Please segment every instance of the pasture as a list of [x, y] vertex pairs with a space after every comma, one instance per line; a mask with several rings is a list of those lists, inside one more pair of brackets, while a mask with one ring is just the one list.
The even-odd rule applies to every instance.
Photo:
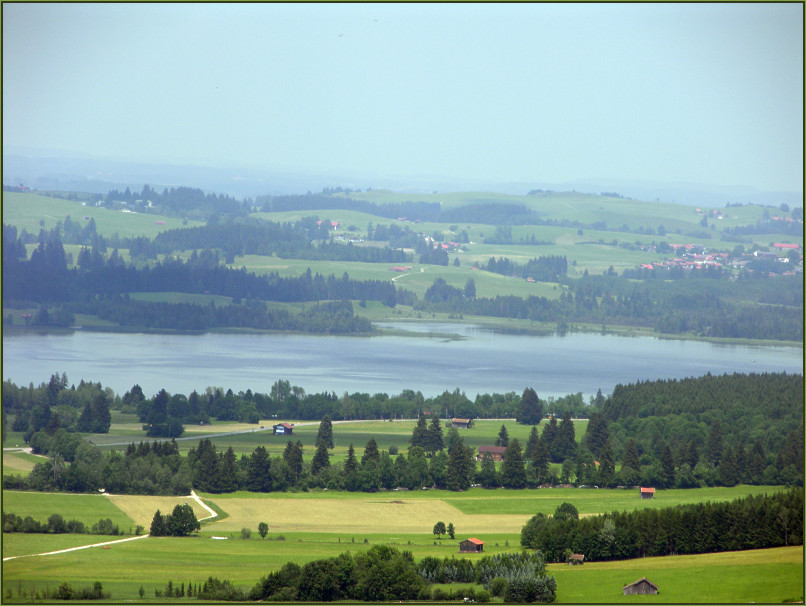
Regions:
[[[550, 512], [566, 499], [582, 510], [608, 511], [622, 506], [624, 497], [646, 506], [735, 498], [771, 488], [741, 486], [729, 489], [702, 489], [686, 491], [661, 491], [654, 501], [641, 501], [636, 494], [619, 491], [568, 489], [545, 489], [507, 492], [472, 489], [462, 494], [439, 491], [391, 492], [371, 494], [326, 492], [260, 495], [247, 493], [203, 496], [229, 515], [224, 519], [204, 525], [198, 537], [182, 538], [161, 537], [54, 555], [23, 558], [4, 562], [3, 593], [11, 589], [14, 602], [22, 591], [54, 587], [66, 579], [74, 586], [87, 586], [99, 579], [114, 601], [135, 600], [142, 585], [147, 599], [171, 580], [174, 584], [203, 582], [209, 575], [228, 580], [248, 589], [261, 577], [291, 560], [299, 564], [349, 551], [356, 553], [380, 542], [411, 551], [417, 561], [426, 556], [458, 556], [458, 541], [472, 535], [484, 540], [486, 554], [518, 551], [520, 527], [537, 510]], [[802, 546], [777, 549], [609, 562], [589, 562], [580, 567], [552, 564], [548, 570], [558, 581], [558, 603], [709, 602], [778, 602], [802, 597]], [[4, 557], [51, 551], [110, 539], [103, 537], [4, 535]], [[151, 497], [130, 496], [107, 499], [105, 503], [119, 507], [134, 519], [159, 503]], [[660, 595], [642, 598], [621, 596], [621, 586], [645, 576], [661, 587]], [[457, 539], [435, 539], [430, 530], [438, 520], [456, 525]], [[257, 523], [267, 521], [270, 532], [264, 540], [257, 533]], [[68, 517], [81, 507], [78, 494], [69, 504]], [[240, 528], [251, 528], [252, 538], [240, 539]]]

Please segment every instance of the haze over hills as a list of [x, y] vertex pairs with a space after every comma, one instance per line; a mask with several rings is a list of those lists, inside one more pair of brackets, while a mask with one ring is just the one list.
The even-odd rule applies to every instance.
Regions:
[[494, 181], [478, 179], [460, 179], [437, 175], [387, 176], [284, 171], [267, 169], [184, 165], [96, 157], [78, 152], [8, 146], [3, 153], [3, 183], [9, 185], [24, 184], [34, 189], [46, 190], [51, 189], [97, 193], [105, 193], [111, 189], [140, 189], [147, 184], [157, 189], [175, 186], [197, 187], [207, 191], [242, 197], [295, 194], [341, 186], [355, 189], [382, 188], [413, 194], [452, 191], [487, 191], [521, 195], [535, 189], [589, 193], [614, 192], [633, 199], [710, 206], [723, 206], [728, 203], [803, 206], [803, 192], [772, 192], [741, 185], [730, 187], [696, 183], [670, 183], [612, 178], [588, 178], [557, 183], [543, 177], [530, 182]]

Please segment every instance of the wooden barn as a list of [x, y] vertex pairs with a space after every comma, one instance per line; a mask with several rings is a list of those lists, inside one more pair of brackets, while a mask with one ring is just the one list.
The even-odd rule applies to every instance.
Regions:
[[292, 435], [293, 431], [293, 425], [288, 423], [280, 423], [273, 426], [273, 433], [277, 435]]
[[483, 445], [478, 447], [478, 454], [477, 459], [481, 461], [481, 459], [485, 453], [489, 453], [494, 461], [502, 461], [504, 455], [506, 451], [506, 447], [500, 446], [489, 446]]
[[570, 554], [568, 561], [569, 565], [580, 565], [584, 564], [584, 554]]
[[644, 577], [630, 584], [623, 587], [623, 595], [644, 594], [658, 594], [659, 590], [656, 585]]
[[469, 428], [471, 421], [470, 419], [460, 418], [452, 418], [452, 427], [461, 428]]
[[640, 487], [640, 495], [642, 499], [653, 499], [655, 492], [655, 487]]
[[470, 538], [465, 540], [464, 540], [459, 543], [459, 549], [460, 553], [479, 553], [483, 551], [483, 541], [476, 538]]

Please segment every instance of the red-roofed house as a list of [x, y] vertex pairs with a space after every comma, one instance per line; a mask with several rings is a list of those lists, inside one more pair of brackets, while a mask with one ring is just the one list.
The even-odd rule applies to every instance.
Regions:
[[476, 538], [470, 538], [460, 542], [459, 549], [460, 553], [479, 553], [483, 551], [483, 541]]
[[273, 430], [274, 434], [279, 435], [292, 435], [293, 429], [293, 425], [288, 423], [280, 423], [273, 426]]
[[655, 492], [655, 487], [640, 487], [640, 494], [642, 499], [653, 499]]
[[801, 247], [797, 244], [779, 243], [775, 243], [774, 242], [773, 247], [777, 248], [786, 249], [797, 249]]

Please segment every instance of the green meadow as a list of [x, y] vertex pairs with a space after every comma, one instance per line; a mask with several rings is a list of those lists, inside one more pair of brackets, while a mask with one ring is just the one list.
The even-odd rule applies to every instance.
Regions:
[[[141, 585], [148, 599], [171, 580], [175, 585], [202, 582], [210, 576], [227, 579], [246, 588], [290, 560], [299, 564], [349, 551], [356, 553], [380, 543], [411, 551], [415, 558], [458, 556], [458, 541], [472, 535], [485, 541], [485, 555], [519, 550], [519, 530], [525, 520], [537, 511], [552, 512], [561, 501], [573, 502], [583, 514], [588, 510], [607, 511], [623, 507], [626, 502], [654, 507], [685, 502], [730, 499], [771, 489], [741, 486], [728, 489], [700, 489], [685, 491], [660, 491], [655, 500], [642, 502], [637, 494], [614, 490], [550, 489], [508, 492], [473, 489], [461, 494], [442, 491], [408, 491], [370, 494], [325, 492], [259, 495], [247, 493], [202, 496], [228, 515], [223, 520], [206, 523], [196, 538], [152, 538], [53, 555], [25, 557], [3, 562], [3, 595], [15, 602], [21, 593], [52, 588], [66, 580], [74, 586], [90, 585], [99, 579], [114, 601], [137, 600]], [[707, 602], [777, 602], [802, 599], [803, 547], [792, 547], [766, 550], [607, 562], [588, 562], [581, 567], [549, 564], [549, 571], [558, 581], [558, 603]], [[3, 557], [42, 553], [112, 539], [108, 537], [57, 535], [5, 535], [3, 543]], [[30, 508], [46, 508], [61, 503], [63, 515], [76, 517], [87, 501], [96, 514], [111, 503], [105, 497], [72, 495], [76, 498], [63, 500], [64, 495], [28, 495]], [[661, 588], [659, 596], [638, 598], [621, 596], [621, 586], [645, 576]], [[430, 530], [438, 520], [455, 523], [457, 538], [436, 540]], [[151, 497], [127, 497], [118, 503], [124, 509], [136, 508]], [[262, 540], [257, 533], [258, 522], [267, 521], [270, 533]], [[242, 540], [240, 528], [251, 528], [251, 538]]]

